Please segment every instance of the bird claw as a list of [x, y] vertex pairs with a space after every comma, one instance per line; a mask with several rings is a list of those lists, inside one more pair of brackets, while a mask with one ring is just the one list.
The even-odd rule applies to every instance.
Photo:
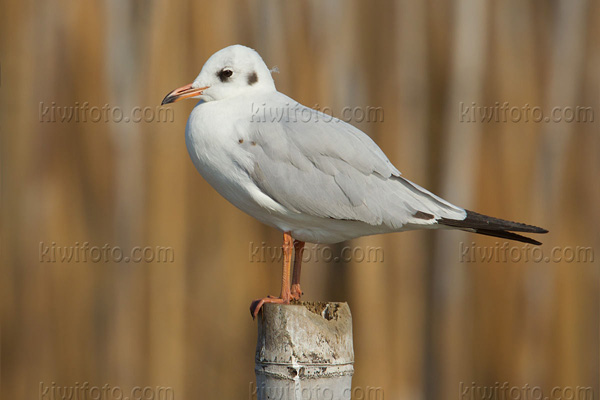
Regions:
[[303, 293], [300, 287], [300, 284], [292, 284], [291, 287], [291, 299], [299, 301], [300, 299], [303, 294]]
[[284, 299], [280, 297], [275, 297], [270, 295], [261, 299], [257, 299], [252, 302], [250, 308], [250, 312], [253, 319], [254, 320], [260, 311], [263, 305], [267, 303], [280, 304], [290, 304], [290, 298]]

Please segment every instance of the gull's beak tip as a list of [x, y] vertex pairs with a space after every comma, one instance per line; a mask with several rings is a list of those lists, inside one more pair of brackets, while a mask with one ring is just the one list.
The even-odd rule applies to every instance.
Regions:
[[173, 102], [173, 100], [170, 96], [170, 93], [163, 98], [163, 99], [160, 106], [168, 104]]

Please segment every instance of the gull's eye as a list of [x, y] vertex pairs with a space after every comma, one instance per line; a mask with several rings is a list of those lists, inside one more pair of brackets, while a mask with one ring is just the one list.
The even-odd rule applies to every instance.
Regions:
[[217, 75], [218, 75], [219, 79], [223, 82], [227, 81], [233, 74], [233, 72], [231, 69], [225, 68], [220, 71], [219, 71]]

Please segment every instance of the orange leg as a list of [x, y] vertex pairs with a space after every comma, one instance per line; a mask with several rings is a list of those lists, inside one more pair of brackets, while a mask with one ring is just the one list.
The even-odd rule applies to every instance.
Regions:
[[289, 304], [291, 299], [290, 284], [290, 279], [291, 259], [293, 248], [293, 240], [289, 232], [285, 232], [283, 240], [283, 254], [282, 283], [280, 296], [277, 298], [271, 296], [253, 301], [250, 307], [250, 311], [253, 318], [257, 316], [263, 304], [268, 303]]
[[295, 240], [294, 243], [295, 253], [294, 260], [294, 264], [291, 288], [291, 295], [292, 299], [296, 300], [300, 299], [303, 293], [300, 286], [300, 282], [302, 259], [305, 242]]

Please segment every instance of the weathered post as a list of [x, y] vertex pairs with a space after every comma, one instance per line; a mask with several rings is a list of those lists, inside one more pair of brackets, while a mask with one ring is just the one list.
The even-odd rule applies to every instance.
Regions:
[[350, 399], [354, 360], [351, 313], [347, 303], [317, 303], [305, 302], [291, 305], [265, 304], [258, 318], [258, 336], [255, 360], [256, 388], [257, 400], [276, 399], [298, 400], [303, 399]]

